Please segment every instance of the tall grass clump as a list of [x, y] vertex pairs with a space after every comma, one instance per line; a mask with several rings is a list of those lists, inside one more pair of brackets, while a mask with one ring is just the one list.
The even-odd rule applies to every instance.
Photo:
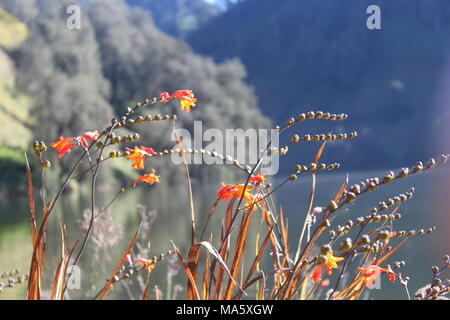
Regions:
[[[297, 299], [359, 299], [367, 289], [377, 285], [380, 278], [384, 277], [405, 287], [406, 297], [424, 300], [444, 298], [449, 292], [449, 280], [440, 280], [449, 263], [449, 256], [444, 256], [442, 266], [433, 266], [431, 283], [412, 295], [408, 286], [409, 277], [400, 272], [405, 263], [397, 254], [399, 249], [408, 241], [435, 232], [434, 226], [408, 230], [397, 229], [397, 221], [403, 218], [398, 209], [413, 197], [414, 189], [404, 190], [380, 202], [367, 212], [340, 225], [334, 219], [351, 203], [388, 184], [430, 170], [447, 162], [450, 155], [442, 155], [425, 163], [419, 162], [396, 172], [388, 171], [383, 177], [371, 177], [351, 186], [347, 180], [336, 188], [335, 196], [326, 203], [316, 205], [316, 176], [321, 171], [333, 171], [340, 167], [339, 163], [321, 163], [321, 156], [327, 144], [358, 137], [356, 132], [336, 134], [331, 133], [298, 135], [294, 131], [303, 121], [344, 121], [347, 114], [332, 114], [320, 111], [311, 111], [290, 119], [282, 126], [275, 127], [276, 135], [290, 135], [289, 144], [275, 148], [271, 142], [257, 156], [258, 162], [252, 167], [243, 165], [226, 154], [182, 147], [183, 143], [177, 136], [175, 115], [153, 115], [143, 113], [155, 103], [166, 103], [178, 99], [182, 110], [190, 112], [196, 101], [191, 90], [179, 90], [172, 94], [162, 93], [158, 98], [148, 99], [128, 109], [119, 117], [114, 118], [103, 130], [88, 131], [77, 137], [61, 137], [50, 145], [60, 157], [73, 157], [73, 162], [54, 194], [50, 196], [45, 173], [53, 167], [47, 157], [48, 147], [44, 141], [35, 141], [33, 149], [41, 165], [40, 183], [34, 183], [27, 157], [26, 162], [31, 230], [33, 245], [29, 274], [20, 281], [28, 280], [27, 299], [41, 299], [44, 286], [50, 299], [64, 299], [68, 297], [67, 288], [75, 266], [79, 263], [89, 241], [101, 242], [108, 230], [123, 230], [106, 219], [111, 205], [125, 193], [146, 183], [155, 188], [166, 177], [160, 177], [154, 169], [145, 169], [153, 157], [168, 158], [173, 154], [179, 154], [182, 160], [187, 183], [188, 209], [177, 214], [189, 214], [189, 249], [185, 253], [174, 243], [167, 244], [167, 252], [149, 257], [149, 250], [145, 250], [154, 216], [144, 207], [140, 207], [141, 223], [133, 235], [128, 235], [129, 241], [118, 262], [105, 265], [107, 282], [90, 298], [105, 299], [119, 282], [126, 288], [133, 279], [139, 279], [141, 299], [175, 299], [183, 293], [187, 299], [197, 300], [220, 299], [270, 299], [274, 300]], [[68, 242], [69, 227], [61, 225], [61, 247], [58, 264], [55, 270], [49, 270], [46, 261], [47, 248], [45, 238], [49, 219], [55, 210], [55, 206], [72, 180], [81, 176], [88, 177], [90, 182], [89, 197], [90, 207], [84, 212], [81, 223], [82, 237], [72, 243]], [[219, 159], [243, 173], [242, 180], [220, 186], [215, 200], [208, 212], [196, 212], [194, 204], [187, 154], [201, 154]], [[288, 224], [281, 209], [275, 207], [272, 196], [289, 183], [309, 175], [312, 181], [310, 193], [304, 198], [291, 201], [305, 201], [308, 209], [304, 214], [304, 222], [298, 239], [290, 239]], [[267, 176], [261, 174], [261, 164], [265, 158], [275, 154], [281, 157], [298, 144], [318, 142], [319, 146], [312, 163], [298, 163], [280, 183], [272, 185]], [[125, 157], [135, 169], [146, 171], [135, 180], [119, 188], [105, 204], [99, 204], [96, 197], [97, 179], [104, 163]], [[174, 148], [160, 151], [136, 144], [140, 137], [131, 130], [138, 125], [154, 125], [161, 120], [171, 123], [176, 140]], [[167, 288], [150, 287], [150, 281], [153, 271], [163, 259], [168, 261]], [[249, 239], [256, 234], [250, 227], [252, 221], [259, 221], [255, 248], [248, 248]], [[184, 272], [186, 284], [184, 288], [172, 283], [172, 279], [178, 272]], [[116, 246], [114, 242], [99, 247], [96, 255], [106, 255]], [[210, 220], [219, 214], [221, 222], [219, 230], [211, 230]], [[217, 212], [221, 201], [226, 203], [225, 212]], [[37, 194], [43, 207], [37, 207], [35, 200]], [[44, 274], [52, 278], [51, 283], [45, 283]], [[270, 261], [268, 267], [263, 261]], [[124, 144], [131, 147], [120, 148]]]

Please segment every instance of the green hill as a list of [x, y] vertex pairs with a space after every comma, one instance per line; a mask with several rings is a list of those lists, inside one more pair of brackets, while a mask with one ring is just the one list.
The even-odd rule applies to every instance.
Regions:
[[26, 38], [28, 34], [26, 26], [4, 10], [0, 9], [0, 112], [0, 122], [2, 125], [0, 129], [0, 145], [5, 145], [25, 149], [31, 138], [31, 133], [28, 127], [32, 122], [30, 118], [30, 112], [31, 102], [29, 98], [21, 93], [16, 87], [16, 71], [13, 62], [7, 53], [1, 48], [10, 49], [17, 48]]

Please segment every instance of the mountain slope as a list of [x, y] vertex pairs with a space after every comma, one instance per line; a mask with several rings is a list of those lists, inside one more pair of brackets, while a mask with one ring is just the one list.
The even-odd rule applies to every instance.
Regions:
[[[322, 109], [327, 111], [349, 113], [350, 119], [338, 125], [347, 130], [357, 129], [362, 135], [356, 140], [340, 145], [327, 153], [340, 160], [346, 165], [365, 169], [399, 165], [426, 157], [431, 152], [426, 135], [437, 119], [432, 113], [437, 87], [442, 76], [442, 68], [449, 56], [450, 1], [409, 1], [405, 0], [384, 1], [286, 0], [282, 1], [262, 0], [245, 0], [225, 13], [211, 20], [189, 37], [188, 42], [200, 53], [211, 55], [218, 61], [238, 56], [248, 70], [250, 83], [254, 85], [264, 113], [279, 122], [309, 109]], [[381, 6], [382, 30], [368, 30], [366, 26], [366, 8], [373, 3]], [[314, 127], [310, 122], [303, 127], [314, 132]]]

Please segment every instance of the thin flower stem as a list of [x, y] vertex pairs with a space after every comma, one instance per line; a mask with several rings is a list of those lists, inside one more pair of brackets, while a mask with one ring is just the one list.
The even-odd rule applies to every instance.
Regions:
[[[98, 174], [100, 166], [100, 160], [104, 149], [109, 138], [111, 134], [114, 129], [115, 125], [112, 125], [106, 136], [102, 147], [99, 155], [97, 159], [97, 165], [94, 171], [91, 159], [90, 162], [91, 166], [91, 170], [93, 170], [93, 174], [91, 182], [91, 216], [88, 228], [79, 251], [73, 262], [72, 267], [77, 265], [84, 251], [91, 232], [93, 227], [95, 216], [94, 217], [95, 211], [95, 190], [96, 178]], [[72, 276], [74, 269], [73, 267], [68, 277], [68, 280]], [[67, 282], [63, 291], [64, 293], [67, 287]], [[94, 140], [90, 146], [94, 145], [95, 141]], [[90, 149], [86, 149], [86, 153], [88, 153]]]
[[108, 202], [108, 204], [95, 215], [94, 219], [96, 219], [98, 218], [105, 213], [105, 212], [119, 196], [122, 192], [123, 194], [125, 188], [121, 188], [116, 194], [110, 202]]

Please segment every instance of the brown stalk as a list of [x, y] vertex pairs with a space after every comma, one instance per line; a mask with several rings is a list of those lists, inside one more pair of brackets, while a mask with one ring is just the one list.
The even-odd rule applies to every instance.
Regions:
[[245, 246], [246, 237], [250, 221], [253, 213], [253, 209], [249, 209], [245, 215], [243, 216], [242, 221], [240, 228], [238, 232], [238, 238], [236, 243], [235, 254], [232, 264], [231, 271], [231, 278], [228, 283], [225, 295], [225, 300], [230, 300], [232, 296], [233, 289], [235, 284], [232, 279], [236, 278], [237, 274], [238, 274], [240, 261], [242, 257]]
[[[242, 286], [243, 288], [247, 287], [248, 284], [251, 278], [251, 277], [255, 271], [258, 264], [261, 259], [264, 252], [264, 250], [271, 236], [274, 227], [273, 224], [268, 233], [264, 239], [258, 251], [258, 253], [253, 262], [244, 281]], [[242, 291], [236, 294], [233, 298], [233, 300], [237, 300], [240, 299], [242, 295]]]
[[186, 262], [173, 242], [172, 243], [175, 251], [180, 262], [180, 263], [184, 269], [186, 274], [187, 274], [190, 285], [188, 289], [187, 296], [188, 300], [200, 300], [200, 297], [197, 288], [195, 279], [192, 274], [191, 271]]

